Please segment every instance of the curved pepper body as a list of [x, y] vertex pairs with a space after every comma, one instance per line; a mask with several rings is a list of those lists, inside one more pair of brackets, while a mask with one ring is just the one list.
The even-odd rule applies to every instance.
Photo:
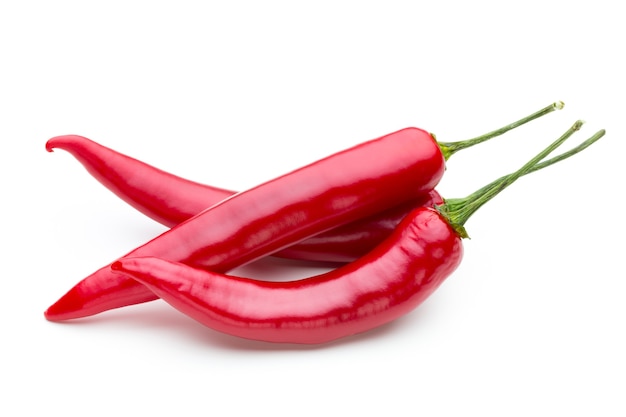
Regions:
[[234, 194], [232, 191], [202, 184], [179, 177], [97, 143], [84, 137], [76, 135], [65, 135], [52, 138], [46, 142], [46, 148], [50, 153], [55, 149], [62, 149], [68, 152], [78, 160], [92, 176], [121, 199], [145, 215], [168, 227], [172, 227], [188, 219], [194, 215]]
[[[123, 154], [82, 136], [74, 135], [65, 135], [50, 139], [46, 144], [46, 150], [62, 149], [74, 156], [87, 170], [92, 176], [121, 199], [145, 215], [166, 226], [172, 227], [229, 197], [236, 192], [188, 180], [157, 168], [139, 160]], [[290, 246], [274, 254], [279, 257], [301, 260], [329, 262], [350, 262], [364, 254], [389, 235], [402, 218], [415, 207], [423, 206], [430, 207], [444, 203], [437, 191], [433, 190], [428, 193], [401, 205], [354, 222], [327, 231]]]
[[[203, 211], [129, 253], [132, 257], [153, 256], [219, 272], [224, 272], [271, 254], [314, 235], [402, 204], [429, 192], [438, 184], [445, 170], [445, 161], [438, 145], [430, 134], [420, 129], [408, 128], [358, 145], [335, 154], [231, 197]], [[112, 273], [108, 265], [81, 281], [46, 311], [45, 316], [50, 320], [63, 320], [91, 315], [113, 308], [148, 301], [156, 298], [148, 289], [131, 279]]]
[[111, 266], [114, 271], [133, 277], [178, 310], [212, 329], [235, 336], [262, 341], [296, 343], [323, 343], [376, 328], [410, 312], [426, 299], [458, 266], [462, 258], [462, 241], [443, 217], [433, 209], [420, 208], [411, 212], [391, 235], [373, 250], [357, 260], [324, 274], [300, 280], [285, 282], [275, 282], [246, 279], [193, 268], [187, 265], [151, 257], [122, 259]]

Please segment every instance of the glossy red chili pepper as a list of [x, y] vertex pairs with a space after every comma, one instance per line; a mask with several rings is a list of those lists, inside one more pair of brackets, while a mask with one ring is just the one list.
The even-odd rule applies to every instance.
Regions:
[[156, 258], [126, 258], [112, 264], [112, 269], [129, 275], [146, 286], [158, 296], [177, 309], [211, 328], [231, 335], [264, 341], [298, 343], [322, 343], [375, 328], [408, 313], [429, 296], [459, 264], [462, 256], [461, 240], [440, 214], [433, 209], [419, 208], [407, 216], [392, 235], [372, 251], [352, 263], [316, 277], [286, 282], [260, 281], [224, 275]]
[[[229, 270], [275, 252], [301, 240], [327, 230], [388, 209], [430, 192], [440, 180], [445, 168], [444, 158], [438, 145], [429, 133], [415, 128], [408, 128], [361, 144], [323, 159], [234, 196], [205, 210], [142, 246], [130, 252], [127, 256], [155, 256], [221, 272]], [[133, 280], [112, 273], [108, 265], [81, 281], [44, 313], [49, 320], [63, 320], [91, 315], [110, 309], [153, 300], [157, 297], [145, 287]]]
[[[467, 236], [463, 224], [483, 204], [523, 175], [538, 169], [537, 164], [581, 127], [582, 122], [577, 122], [573, 127], [519, 170], [492, 183], [464, 199], [451, 200], [437, 210], [423, 207], [416, 209], [403, 219], [392, 235], [367, 254], [355, 261], [328, 273], [301, 280], [286, 282], [272, 282], [241, 278], [193, 268], [184, 264], [151, 257], [121, 259], [111, 265], [112, 270], [133, 277], [175, 308], [211, 328], [235, 336], [271, 342], [322, 343], [369, 330], [389, 322], [411, 311], [428, 297], [460, 263], [462, 256], [461, 237]], [[567, 157], [592, 143], [604, 135], [604, 131], [600, 131], [576, 150], [546, 162], [544, 166]]]
[[78, 135], [65, 135], [49, 139], [46, 144], [46, 150], [52, 152], [55, 148], [67, 151], [79, 161], [94, 178], [124, 201], [145, 215], [170, 228], [192, 217], [207, 208], [233, 195], [233, 191], [194, 182], [169, 173], [99, 144], [99, 143]]
[[[84, 137], [73, 135], [67, 135], [50, 139], [45, 146], [48, 151], [58, 148], [68, 151], [81, 162], [95, 178], [129, 204], [141, 212], [166, 226], [172, 227], [235, 193], [231, 191], [186, 180], [103, 146]], [[273, 254], [281, 257], [314, 261], [348, 262], [353, 260], [370, 250], [391, 232], [401, 219], [414, 207], [423, 206], [431, 207], [442, 202], [440, 195], [434, 190], [427, 195], [416, 198], [399, 207], [377, 214], [353, 224], [346, 225], [334, 230], [330, 230]], [[439, 144], [446, 159], [457, 151], [483, 142], [563, 107], [563, 102], [557, 102], [517, 121], [473, 139]]]
[[[62, 149], [70, 153], [100, 182], [126, 202], [147, 216], [167, 226], [172, 227], [213, 205], [235, 194], [235, 192], [220, 188], [202, 184], [179, 177], [106, 147], [84, 137], [75, 135], [66, 135], [50, 139], [46, 145], [47, 150]], [[388, 236], [401, 219], [415, 207], [424, 206], [431, 207], [444, 201], [436, 190], [431, 191], [400, 205], [360, 220], [321, 233], [275, 253], [274, 256], [300, 260], [334, 262], [349, 262], [369, 251], [384, 238]]]

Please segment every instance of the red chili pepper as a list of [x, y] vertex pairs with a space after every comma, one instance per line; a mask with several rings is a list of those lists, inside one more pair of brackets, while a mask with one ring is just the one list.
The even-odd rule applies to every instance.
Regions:
[[55, 149], [63, 149], [75, 157], [87, 170], [92, 176], [124, 201], [145, 215], [168, 227], [172, 227], [192, 217], [207, 208], [233, 195], [233, 191], [202, 184], [182, 178], [164, 171], [78, 135], [65, 135], [49, 139], [46, 144], [46, 150], [51, 152]]
[[[369, 330], [389, 322], [411, 311], [427, 298], [458, 266], [462, 257], [461, 237], [466, 237], [464, 223], [482, 205], [520, 177], [536, 169], [537, 164], [576, 131], [583, 123], [577, 122], [570, 130], [516, 172], [502, 178], [464, 199], [450, 201], [437, 210], [423, 207], [415, 209], [401, 222], [392, 235], [363, 257], [331, 272], [302, 280], [283, 282], [268, 282], [230, 276], [152, 257], [121, 259], [111, 265], [112, 270], [133, 277], [175, 308], [211, 328], [231, 335], [252, 339], [273, 342], [306, 343], [322, 343]], [[605, 131], [600, 131], [582, 145], [582, 149], [603, 136]]]
[[[96, 179], [126, 202], [147, 216], [167, 226], [174, 226], [207, 208], [235, 194], [235, 192], [191, 181], [169, 173], [99, 144], [89, 139], [75, 135], [66, 135], [50, 139], [46, 145], [47, 150], [62, 149], [73, 155]], [[415, 207], [424, 206], [431, 207], [444, 201], [436, 190], [431, 191], [400, 205], [360, 220], [324, 232], [275, 253], [274, 256], [301, 260], [331, 262], [349, 262], [369, 251], [384, 238], [388, 236], [403, 217]]]
[[[233, 191], [197, 183], [166, 172], [80, 136], [74, 135], [66, 135], [50, 139], [45, 146], [48, 151], [58, 148], [70, 152], [99, 181], [126, 202], [147, 216], [167, 226], [172, 227], [232, 195]], [[412, 209], [419, 206], [431, 207], [442, 202], [440, 195], [434, 190], [425, 196], [421, 196], [400, 206], [348, 225], [324, 232], [274, 254], [281, 257], [314, 261], [350, 262], [370, 250], [391, 232], [401, 219]], [[515, 122], [475, 138], [463, 141], [440, 144], [444, 157], [448, 157], [457, 151], [493, 138], [562, 107], [563, 102], [557, 102]]]
[[[444, 158], [438, 144], [428, 132], [414, 128], [408, 128], [355, 146], [232, 197], [207, 209], [131, 252], [127, 256], [155, 256], [217, 271], [224, 272], [272, 253], [320, 232], [372, 215], [430, 192], [440, 180], [445, 168]], [[153, 300], [157, 298], [147, 288], [133, 280], [114, 274], [106, 266], [80, 282], [44, 313], [49, 320], [63, 320], [91, 315], [110, 309]]]
[[462, 256], [461, 240], [440, 214], [433, 209], [420, 208], [407, 216], [395, 232], [372, 251], [352, 263], [317, 277], [287, 282], [260, 281], [224, 275], [152, 257], [144, 258], [126, 258], [112, 264], [112, 269], [130, 275], [172, 306], [212, 329], [244, 338], [275, 342], [306, 343], [321, 343], [368, 330], [393, 320], [411, 311], [432, 293], [459, 264]]

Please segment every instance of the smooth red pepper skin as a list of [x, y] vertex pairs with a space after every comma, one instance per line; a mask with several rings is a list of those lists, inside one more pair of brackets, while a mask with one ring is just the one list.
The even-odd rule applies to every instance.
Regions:
[[170, 228], [186, 220], [207, 208], [231, 196], [234, 192], [184, 179], [106, 147], [84, 137], [76, 135], [66, 135], [52, 138], [46, 142], [46, 148], [50, 153], [55, 149], [63, 149], [75, 157], [87, 170], [92, 176], [124, 201], [145, 215]]
[[407, 215], [392, 235], [370, 252], [357, 260], [324, 274], [305, 279], [286, 282], [261, 281], [225, 275], [151, 257], [123, 259], [110, 265], [113, 270], [133, 277], [178, 310], [212, 329], [235, 336], [262, 341], [307, 344], [324, 343], [373, 329], [407, 314], [424, 301], [460, 265], [463, 250], [461, 240], [445, 219], [435, 209], [419, 208]]
[[358, 220], [311, 237], [297, 244], [288, 247], [274, 254], [274, 256], [292, 259], [343, 263], [352, 262], [370, 251], [390, 235], [406, 215], [418, 207], [433, 207], [444, 204], [444, 200], [436, 190], [432, 190], [428, 194], [366, 218]]
[[[229, 197], [236, 192], [188, 180], [157, 168], [139, 160], [123, 154], [82, 136], [74, 135], [65, 135], [50, 139], [46, 144], [46, 150], [62, 149], [74, 156], [87, 170], [96, 179], [124, 201], [145, 215], [166, 226], [172, 227]], [[322, 233], [278, 252], [274, 256], [299, 260], [333, 262], [351, 262], [370, 250], [383, 239], [388, 236], [402, 218], [415, 207], [423, 206], [430, 207], [444, 203], [437, 191], [433, 190], [426, 194], [401, 205], [369, 217]]]
[[[408, 128], [358, 145], [335, 154], [234, 196], [203, 211], [129, 253], [132, 257], [153, 256], [184, 263], [191, 266], [208, 268], [216, 272], [224, 272], [271, 254], [297, 242], [330, 229], [388, 209], [430, 192], [440, 180], [445, 170], [445, 161], [438, 145], [430, 134], [420, 129]], [[113, 308], [148, 301], [156, 298], [147, 288], [133, 280], [113, 273], [107, 265], [81, 281], [44, 313], [48, 320], [63, 320], [91, 315]]]

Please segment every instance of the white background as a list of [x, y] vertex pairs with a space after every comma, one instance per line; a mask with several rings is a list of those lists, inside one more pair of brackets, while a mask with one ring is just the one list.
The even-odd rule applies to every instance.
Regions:
[[[623, 205], [625, 136], [624, 25], [618, 1], [445, 2], [354, 1], [278, 2], [110, 1], [2, 2], [0, 6], [0, 127], [3, 230], [0, 377], [3, 383], [0, 415], [94, 415], [210, 415], [325, 416], [370, 414], [442, 416], [479, 415], [485, 416], [626, 415], [624, 226]], [[408, 126], [421, 126], [445, 141], [469, 138], [524, 116], [558, 99], [566, 108], [498, 139], [454, 156], [439, 189], [445, 197], [461, 197], [521, 165], [580, 118], [588, 122], [569, 142], [571, 146], [605, 127], [608, 135], [581, 155], [519, 181], [483, 208], [466, 224], [473, 240], [465, 241], [466, 254], [460, 269], [424, 304], [410, 315], [375, 332], [319, 347], [280, 346], [234, 339], [203, 327], [159, 301], [64, 324], [46, 322], [42, 312], [81, 278], [165, 230], [114, 197], [65, 152], [46, 153], [44, 143], [50, 137], [74, 132], [189, 179], [241, 190], [355, 144]], [[262, 278], [307, 276], [323, 269], [291, 268], [271, 263], [239, 271]]]

